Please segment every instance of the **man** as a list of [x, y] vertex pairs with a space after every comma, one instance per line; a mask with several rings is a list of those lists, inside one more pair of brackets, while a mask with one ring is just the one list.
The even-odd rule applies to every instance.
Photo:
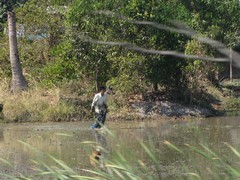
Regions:
[[104, 124], [106, 117], [106, 116], [108, 109], [107, 102], [108, 92], [106, 92], [106, 88], [105, 86], [101, 86], [100, 88], [100, 92], [95, 95], [92, 102], [91, 107], [91, 112], [95, 112], [95, 117], [96, 119], [93, 125], [90, 126], [91, 129], [100, 129]]

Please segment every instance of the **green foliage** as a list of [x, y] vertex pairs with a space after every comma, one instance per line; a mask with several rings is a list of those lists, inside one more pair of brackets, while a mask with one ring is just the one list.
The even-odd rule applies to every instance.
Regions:
[[[183, 30], [187, 30], [184, 23], [190, 26], [197, 33], [224, 43], [230, 46], [238, 45], [239, 9], [238, 2], [231, 0], [223, 1], [210, 1], [206, 0], [194, 2], [178, 0], [168, 1], [147, 1], [143, 0], [135, 1], [112, 1], [77, 0], [73, 1], [53, 0], [27, 0], [21, 7], [14, 6], [17, 16], [17, 21], [24, 29], [24, 35], [18, 38], [21, 62], [25, 73], [36, 80], [48, 85], [55, 85], [67, 80], [83, 79], [92, 86], [109, 83], [114, 84], [118, 90], [129, 93], [150, 90], [150, 85], [157, 85], [169, 92], [174, 89], [182, 89], [187, 88], [191, 95], [191, 91], [202, 92], [198, 87], [201, 80], [206, 78], [215, 84], [216, 74], [220, 71], [217, 64], [200, 60], [186, 60], [172, 56], [150, 55], [141, 51], [133, 52], [133, 47], [139, 47], [152, 50], [173, 51], [202, 56], [222, 56], [212, 48], [189, 38], [181, 34], [171, 32], [171, 30], [162, 30], [143, 23], [155, 22], [161, 27], [169, 26]], [[11, 75], [7, 64], [7, 49], [6, 38], [1, 41], [0, 59], [1, 67], [0, 74], [7, 76]], [[117, 46], [103, 45], [97, 41], [106, 42], [114, 42]], [[13, 5], [16, 1], [0, 1], [6, 5]], [[124, 46], [122, 43], [130, 44]], [[6, 35], [2, 34], [1, 38]]]
[[189, 20], [190, 25], [196, 30], [200, 32], [208, 35], [208, 36], [226, 44], [227, 45], [235, 45], [239, 43], [239, 34], [238, 30], [239, 24], [239, 15], [240, 10], [239, 1], [235, 0], [219, 1], [215, 0], [209, 1], [210, 0], [196, 1], [193, 2], [189, 0], [180, 0], [191, 13], [192, 17]]
[[74, 61], [76, 62], [74, 64], [73, 60], [70, 62], [68, 62], [60, 60], [56, 60], [55, 62], [51, 62], [47, 63], [44, 67], [39, 70], [41, 75], [39, 78], [43, 80], [41, 83], [47, 85], [47, 84], [51, 85], [58, 85], [62, 83], [60, 82], [64, 82], [68, 80], [79, 79], [78, 68], [78, 62]]
[[[135, 45], [146, 48], [161, 49], [170, 49], [183, 48], [183, 43], [185, 38], [170, 32], [158, 30], [152, 27], [134, 24], [126, 20], [120, 19], [114, 16], [108, 17], [105, 15], [98, 12], [105, 9], [115, 12], [118, 11], [127, 17], [130, 17], [134, 20], [146, 20], [169, 24], [169, 20], [179, 20], [187, 17], [186, 11], [184, 11], [184, 7], [176, 1], [173, 3], [159, 2], [133, 1], [122, 3], [120, 1], [96, 3], [89, 3], [92, 1], [83, 1], [79, 0], [74, 3], [69, 12], [67, 22], [73, 28], [75, 28], [82, 33], [70, 32], [68, 38], [74, 39], [73, 47], [76, 49], [73, 53], [79, 53], [78, 58], [81, 63], [82, 68], [84, 73], [86, 73], [96, 80], [102, 83], [108, 80], [113, 81], [113, 83], [123, 87], [118, 89], [130, 91], [136, 91], [136, 86], [140, 81], [140, 84], [137, 91], [141, 91], [141, 85], [148, 81], [151, 83], [160, 83], [166, 86], [171, 86], [175, 83], [171, 81], [180, 81], [181, 76], [176, 76], [175, 70], [180, 71], [182, 64], [172, 58], [156, 56], [150, 56], [139, 53], [130, 53], [126, 48], [110, 48], [108, 51], [102, 46], [91, 44], [85, 42], [89, 37], [97, 40], [129, 42]], [[176, 13], [172, 12], [172, 8], [179, 9]], [[138, 76], [139, 76], [139, 80], [132, 81]], [[164, 71], [159, 71], [159, 69], [167, 69]], [[102, 70], [97, 69], [100, 65]], [[77, 52], [81, 49], [81, 53]], [[166, 74], [166, 72], [173, 72]], [[173, 80], [177, 77], [177, 80]]]
[[103, 38], [104, 39], [110, 37], [109, 29], [109, 25], [110, 21], [109, 18], [101, 16], [97, 16], [93, 13], [97, 10], [100, 10], [106, 6], [112, 3], [111, 2], [97, 3], [93, 4], [87, 1], [76, 1], [70, 9], [68, 16], [68, 21], [67, 21], [70, 26], [74, 31], [69, 32], [69, 36], [65, 36], [72, 41], [72, 54], [79, 62], [81, 68], [80, 71], [88, 77], [94, 81], [91, 81], [95, 84], [105, 84], [110, 77], [111, 73], [111, 65], [108, 58], [108, 52], [107, 48], [103, 46], [90, 43], [85, 41], [85, 38], [91, 37], [92, 38], [99, 39]]
[[[207, 75], [206, 68], [206, 62], [204, 62], [200, 60], [188, 60], [188, 64], [186, 67], [186, 76], [189, 76], [188, 79], [191, 79], [196, 82], [198, 79], [202, 79], [206, 78], [206, 73]], [[199, 43], [198, 41], [192, 40], [193, 41], [189, 41], [187, 45], [185, 50], [186, 54], [195, 54], [201, 56], [205, 56], [206, 54], [206, 49], [205, 49], [203, 44]], [[205, 77], [200, 77], [203, 76]], [[204, 71], [206, 72], [203, 72]]]
[[144, 56], [140, 56], [136, 53], [129, 52], [125, 52], [126, 54], [121, 53], [121, 56], [117, 55], [113, 56], [112, 54], [110, 58], [110, 63], [111, 63], [114, 74], [114, 78], [113, 76], [109, 81], [110, 84], [114, 86], [115, 89], [121, 92], [127, 93], [136, 92], [141, 92], [144, 88], [145, 84], [144, 79], [144, 68], [143, 64], [145, 60]]
[[[198, 59], [194, 60], [189, 59], [184, 63], [186, 63], [185, 67], [182, 68], [184, 78], [183, 79], [182, 83], [185, 88], [181, 91], [180, 92], [185, 102], [193, 104], [202, 105], [211, 108], [209, 104], [214, 98], [207, 91], [207, 86], [211, 85], [212, 83], [214, 86], [217, 78], [217, 74], [219, 70], [219, 66], [216, 63], [212, 62], [205, 61], [199, 60]], [[192, 40], [187, 43], [185, 51], [186, 54], [193, 54], [201, 56], [206, 56], [208, 53], [208, 48], [203, 44], [195, 40]]]
[[[24, 5], [16, 9], [18, 21], [24, 29], [23, 36], [18, 37], [20, 58], [22, 59], [22, 63], [24, 70], [29, 77], [34, 78], [36, 82], [40, 82], [48, 86], [51, 85], [61, 84], [60, 80], [65, 80], [68, 78], [76, 78], [76, 72], [77, 67], [75, 62], [70, 60], [68, 62], [62, 60], [61, 53], [57, 59], [55, 54], [61, 51], [56, 51], [55, 47], [58, 46], [61, 36], [65, 30], [63, 27], [64, 25], [64, 14], [66, 10], [64, 6], [60, 2], [56, 2], [51, 0], [43, 0], [39, 1], [31, 0], [32, 1], [27, 1]], [[66, 46], [67, 42], [62, 45]], [[63, 49], [60, 46], [59, 49]]]
[[1, 37], [0, 35], [0, 43], [1, 41], [0, 48], [0, 77], [3, 79], [7, 77], [10, 77], [11, 75], [11, 68], [9, 62], [9, 54], [7, 38], [5, 36]]
[[25, 3], [28, 0], [1, 0], [0, 3], [0, 22], [6, 21], [6, 13], [9, 12], [13, 11], [13, 9]]
[[237, 98], [232, 97], [228, 99], [224, 104], [225, 109], [229, 110], [232, 111], [230, 110], [237, 111], [238, 111], [240, 107], [240, 100]]
[[24, 6], [21, 7], [17, 9], [17, 17], [19, 17], [18, 22], [22, 25], [24, 26], [24, 36], [29, 40], [39, 41], [44, 39], [46, 41], [44, 45], [50, 48], [55, 46], [59, 44], [60, 37], [64, 32], [65, 31], [64, 26], [64, 20], [65, 12], [66, 10], [64, 6], [56, 6], [52, 1], [48, 0], [47, 1], [43, 0], [30, 0], [32, 1], [27, 1]]

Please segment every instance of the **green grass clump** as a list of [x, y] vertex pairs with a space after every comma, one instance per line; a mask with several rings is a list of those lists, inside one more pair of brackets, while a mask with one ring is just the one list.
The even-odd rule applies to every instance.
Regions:
[[74, 110], [74, 106], [70, 103], [65, 102], [61, 101], [59, 90], [58, 88], [48, 89], [49, 90], [38, 88], [40, 89], [34, 88], [36, 89], [31, 89], [27, 91], [15, 94], [10, 94], [6, 91], [1, 94], [2, 96], [4, 106], [3, 111], [4, 116], [4, 120], [10, 122], [22, 122], [37, 121], [41, 122], [48, 121], [62, 121], [66, 120], [70, 118]]

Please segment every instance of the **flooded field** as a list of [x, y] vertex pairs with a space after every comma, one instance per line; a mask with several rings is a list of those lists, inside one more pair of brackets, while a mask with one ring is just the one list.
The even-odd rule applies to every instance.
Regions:
[[[194, 145], [198, 147], [202, 144], [210, 148], [215, 152], [223, 156], [227, 155], [232, 156], [231, 153], [224, 143], [227, 143], [239, 149], [240, 145], [240, 117], [216, 117], [218, 118], [196, 119], [187, 121], [163, 122], [133, 122], [129, 121], [123, 122], [106, 122], [108, 129], [114, 134], [112, 135], [105, 131], [94, 131], [89, 129], [91, 122], [48, 123], [39, 124], [35, 123], [29, 124], [1, 124], [0, 129], [0, 157], [8, 161], [12, 165], [2, 162], [0, 164], [0, 173], [18, 176], [22, 174], [31, 177], [35, 174], [38, 167], [36, 163], [42, 161], [47, 164], [53, 163], [51, 159], [46, 154], [50, 155], [63, 161], [78, 173], [82, 169], [89, 169], [93, 168], [89, 160], [89, 155], [99, 146], [103, 146], [107, 151], [104, 158], [112, 160], [119, 152], [130, 161], [138, 159], [147, 164], [149, 159], [143, 149], [139, 142], [142, 142], [150, 148], [154, 149], [162, 169], [161, 173], [163, 177], [171, 177], [182, 173], [181, 164], [187, 165], [191, 163], [186, 155], [183, 156], [167, 147], [163, 142], [167, 140], [181, 149], [186, 149], [186, 144]], [[199, 160], [198, 164], [204, 168], [204, 162]], [[82, 142], [91, 142], [96, 142], [82, 144]], [[39, 179], [44, 179], [44, 177], [39, 177]], [[230, 160], [234, 161], [234, 157]]]

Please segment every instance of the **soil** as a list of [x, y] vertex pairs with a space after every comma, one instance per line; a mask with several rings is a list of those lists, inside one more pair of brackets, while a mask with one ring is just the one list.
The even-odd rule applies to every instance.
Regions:
[[190, 116], [203, 117], [207, 117], [214, 116], [218, 115], [217, 111], [208, 108], [202, 107], [195, 105], [187, 105], [183, 103], [169, 98], [160, 93], [149, 93], [146, 95], [135, 98], [132, 97], [129, 101], [131, 109], [139, 114], [139, 115], [144, 116], [153, 116], [158, 115], [162, 116], [175, 117]]
[[[218, 112], [213, 108], [211, 109], [194, 105], [187, 105], [181, 102], [170, 98], [160, 92], [153, 92], [155, 93], [150, 93], [142, 95], [143, 94], [136, 94], [128, 95], [124, 102], [126, 106], [125, 108], [121, 108], [117, 110], [111, 110], [111, 105], [109, 106], [110, 110], [108, 114], [108, 120], [112, 121], [133, 120], [139, 120], [148, 118], [151, 119], [159, 119], [169, 117], [179, 118], [183, 117], [206, 117], [217, 116]], [[80, 119], [92, 119], [92, 115], [90, 112], [90, 107], [91, 101], [82, 101], [78, 98], [75, 97], [71, 98], [62, 98], [63, 101], [68, 102], [72, 104], [76, 107], [76, 111], [70, 119], [70, 121], [77, 121]], [[118, 101], [115, 98], [114, 101]]]
[[202, 116], [206, 117], [215, 116], [216, 114], [214, 111], [201, 107], [194, 105], [191, 106], [173, 102], [165, 101], [149, 102], [143, 101], [139, 101], [141, 102], [136, 102], [132, 104], [132, 108], [138, 112], [139, 114], [144, 116], [149, 115], [159, 115], [170, 116], [170, 117], [174, 116], [178, 117], [183, 116]]

